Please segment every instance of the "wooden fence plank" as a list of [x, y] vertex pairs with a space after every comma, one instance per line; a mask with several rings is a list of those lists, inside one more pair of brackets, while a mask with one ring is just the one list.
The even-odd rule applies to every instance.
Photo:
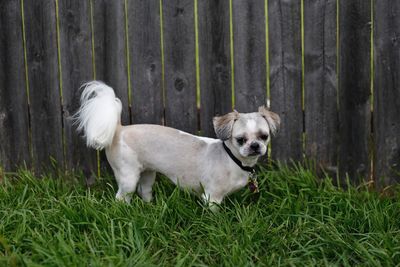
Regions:
[[339, 132], [340, 139], [339, 158], [339, 171], [342, 182], [348, 175], [352, 181], [366, 178], [368, 175], [370, 161], [368, 144], [370, 139], [371, 122], [370, 101], [370, 38], [371, 18], [370, 14], [371, 10], [370, 1], [360, 0], [354, 0], [350, 1], [340, 1], [339, 12], [339, 22], [340, 26], [339, 33], [340, 46], [339, 59]]
[[165, 117], [166, 125], [188, 132], [193, 133], [197, 133], [197, 118], [196, 95], [196, 74], [195, 51], [194, 0], [169, 0], [163, 2], [164, 59], [165, 73]]
[[265, 11], [265, 4], [264, 0], [249, 1], [245, 0], [233, 1], [232, 13], [233, 21], [234, 72], [235, 94], [235, 108], [240, 112], [252, 112], [257, 111], [259, 106], [266, 105], [266, 64]]
[[232, 111], [231, 71], [230, 60], [230, 28], [229, 2], [224, 0], [203, 1], [201, 0], [198, 3], [199, 60], [200, 70], [200, 96], [201, 100], [200, 117], [200, 127], [203, 135], [215, 138], [215, 134], [212, 122], [212, 118], [216, 115], [221, 115]]
[[79, 89], [82, 84], [93, 79], [91, 36], [90, 7], [89, 1], [59, 0], [60, 59], [62, 74], [63, 114], [64, 122], [64, 130], [66, 158], [66, 166], [69, 170], [82, 168], [86, 171], [95, 171], [97, 166], [97, 159], [95, 151], [86, 147], [84, 139], [76, 133], [76, 127], [71, 124], [73, 123], [71, 116], [76, 112], [79, 107], [79, 102], [81, 91]]
[[269, 28], [269, 47], [270, 81], [271, 109], [279, 115], [281, 119], [281, 129], [276, 138], [272, 140], [272, 157], [274, 160], [285, 161], [291, 160], [298, 161], [302, 159], [302, 146], [303, 116], [301, 103], [302, 91], [301, 83], [302, 81], [301, 44], [301, 18], [300, 14], [301, 10], [300, 1], [291, 1], [269, 0], [268, 3]]
[[[115, 0], [111, 1], [105, 0], [93, 0], [93, 19], [95, 66], [95, 71], [96, 79], [103, 81], [114, 89], [117, 96], [122, 102], [121, 124], [128, 125], [131, 121], [129, 97], [127, 55], [125, 17], [125, 0]], [[100, 154], [100, 165], [101, 172], [111, 172], [111, 168], [108, 164], [104, 150]]]
[[125, 0], [115, 0], [111, 1], [105, 0], [93, 0], [93, 15], [95, 62], [96, 79], [103, 81], [114, 89], [118, 98], [120, 98], [123, 106], [121, 122], [125, 125], [130, 124], [130, 112], [128, 90], [127, 50], [126, 43], [125, 20]]
[[375, 66], [374, 89], [374, 150], [374, 172], [375, 180], [381, 188], [382, 187], [400, 182], [400, 121], [399, 117], [400, 111], [400, 52], [399, 41], [400, 31], [400, 1], [379, 0], [375, 1], [374, 18], [375, 21], [374, 26], [374, 62]]
[[306, 156], [318, 164], [318, 169], [328, 171], [337, 171], [337, 131], [338, 127], [337, 94], [337, 73], [336, 69], [337, 55], [336, 21], [337, 9], [336, 0], [304, 0], [304, 55], [305, 109]]
[[162, 75], [161, 48], [160, 15], [160, 5], [159, 0], [128, 0], [128, 21], [129, 43], [130, 62], [132, 93], [132, 123], [148, 123], [161, 124], [163, 117]]
[[17, 166], [26, 163], [28, 167], [30, 163], [29, 142], [28, 100], [26, 90], [23, 43], [21, 11], [21, 6], [19, 1], [4, 0], [0, 2], [0, 49], [1, 53], [0, 68], [0, 170], [2, 166], [7, 171], [11, 171], [15, 170]]
[[55, 161], [59, 166], [63, 165], [62, 123], [59, 83], [59, 78], [57, 48], [56, 21], [56, 12], [55, 1], [41, 0], [25, 1], [24, 6], [27, 56], [28, 74], [28, 78], [30, 93], [31, 126], [32, 140], [32, 146], [33, 160], [36, 165], [36, 169], [40, 172], [49, 169]]

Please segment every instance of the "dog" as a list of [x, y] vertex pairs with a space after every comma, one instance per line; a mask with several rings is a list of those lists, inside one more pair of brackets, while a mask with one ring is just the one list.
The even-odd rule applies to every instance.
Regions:
[[121, 101], [116, 97], [113, 89], [102, 82], [93, 81], [82, 85], [83, 90], [80, 101], [80, 107], [73, 117], [77, 126], [77, 130], [83, 132], [87, 146], [99, 150], [105, 149], [107, 159], [113, 170], [118, 186], [115, 199], [130, 202], [132, 193], [136, 192], [145, 201], [149, 203], [152, 199], [152, 187], [155, 181], [157, 171], [165, 175], [176, 185], [196, 193], [210, 206], [221, 203], [226, 196], [246, 186], [259, 157], [265, 155], [272, 136], [276, 134], [280, 125], [280, 117], [263, 106], [253, 113], [241, 113], [234, 111], [222, 116], [217, 116], [212, 119], [217, 139], [197, 136], [169, 127], [147, 124], [142, 124], [122, 126], [120, 119], [122, 108]]

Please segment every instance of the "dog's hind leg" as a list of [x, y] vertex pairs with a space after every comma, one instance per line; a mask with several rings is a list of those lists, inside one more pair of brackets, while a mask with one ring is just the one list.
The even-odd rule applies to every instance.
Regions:
[[139, 176], [140, 172], [138, 170], [134, 170], [130, 169], [131, 170], [125, 170], [122, 172], [114, 172], [118, 185], [118, 191], [116, 195], [116, 199], [119, 200], [123, 200], [128, 203], [130, 203], [131, 198], [131, 194], [135, 192], [136, 190], [137, 184], [139, 180]]
[[140, 178], [138, 185], [137, 190], [138, 195], [146, 202], [150, 202], [152, 199], [152, 187], [155, 181], [156, 177], [156, 172], [147, 170], [141, 173]]

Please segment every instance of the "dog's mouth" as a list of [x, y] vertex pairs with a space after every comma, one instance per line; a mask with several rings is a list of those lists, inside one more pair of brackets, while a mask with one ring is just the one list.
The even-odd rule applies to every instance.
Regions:
[[261, 154], [261, 152], [259, 151], [253, 151], [251, 152], [246, 156], [250, 157], [254, 157], [262, 155]]

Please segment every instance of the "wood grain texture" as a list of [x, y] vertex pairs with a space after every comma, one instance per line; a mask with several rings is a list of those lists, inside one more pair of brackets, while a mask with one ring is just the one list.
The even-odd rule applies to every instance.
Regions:
[[371, 10], [370, 1], [358, 0], [352, 0], [350, 1], [340, 1], [339, 12], [340, 34], [339, 38], [340, 42], [339, 62], [339, 133], [340, 137], [339, 160], [339, 171], [342, 182], [348, 174], [350, 180], [355, 182], [361, 179], [366, 179], [368, 176], [370, 161], [368, 144], [370, 139], [371, 123], [370, 100], [370, 56]]
[[77, 132], [71, 117], [79, 108], [81, 91], [80, 88], [82, 84], [93, 79], [91, 36], [90, 5], [89, 1], [59, 0], [59, 14], [60, 60], [62, 72], [62, 83], [64, 131], [66, 158], [65, 158], [67, 170], [78, 169], [90, 170], [95, 172], [97, 168], [97, 159], [96, 152], [92, 149], [87, 148], [84, 140]]
[[37, 0], [33, 1], [25, 1], [24, 5], [28, 75], [30, 95], [31, 126], [33, 159], [36, 169], [40, 172], [47, 170], [56, 163], [59, 167], [63, 166], [62, 120], [59, 81], [57, 46], [56, 23], [56, 12], [55, 1], [45, 0]]
[[145, 123], [162, 124], [163, 116], [163, 102], [162, 79], [161, 45], [160, 16], [160, 5], [159, 0], [128, 0], [128, 24], [129, 44], [132, 97], [132, 123]]
[[318, 164], [317, 170], [333, 171], [337, 170], [338, 121], [337, 98], [337, 73], [336, 69], [337, 63], [337, 38], [336, 19], [337, 11], [336, 0], [304, 0], [304, 52], [305, 56], [304, 61], [305, 107], [306, 156]]
[[7, 171], [15, 171], [16, 167], [25, 164], [30, 165], [29, 140], [28, 101], [26, 91], [22, 27], [21, 8], [19, 1], [4, 0], [0, 2], [0, 86], [0, 167]]
[[212, 122], [212, 118], [216, 115], [222, 115], [232, 111], [232, 102], [230, 53], [229, 2], [224, 0], [215, 0], [213, 1], [198, 1], [198, 16], [199, 54], [200, 76], [200, 127], [203, 135], [210, 137], [215, 137], [215, 134]]
[[400, 182], [400, 90], [400, 46], [399, 42], [400, 30], [400, 2], [396, 1], [380, 0], [375, 2], [374, 17], [374, 65], [374, 121], [374, 174], [375, 180], [380, 188]]
[[302, 91], [301, 84], [302, 80], [301, 45], [301, 21], [300, 12], [301, 10], [300, 1], [290, 1], [268, 0], [269, 30], [269, 47], [270, 81], [271, 109], [279, 115], [281, 119], [281, 128], [275, 139], [272, 140], [272, 157], [274, 160], [285, 161], [291, 160], [298, 161], [302, 159], [302, 143], [303, 121], [303, 115], [301, 103], [302, 99]]
[[[125, 0], [115, 0], [111, 1], [105, 0], [93, 0], [93, 21], [94, 41], [95, 69], [96, 79], [104, 82], [113, 88], [117, 97], [121, 100], [122, 106], [121, 123], [128, 126], [131, 122], [129, 96], [127, 56], [125, 13]], [[100, 165], [101, 173], [106, 172], [111, 173], [111, 168], [108, 163], [106, 158], [105, 151], [100, 151]]]
[[196, 77], [194, 19], [194, 0], [169, 0], [163, 2], [163, 27], [164, 45], [165, 89], [165, 119], [166, 125], [191, 133], [197, 133], [197, 118], [196, 95]]
[[259, 106], [266, 105], [266, 65], [265, 10], [265, 4], [264, 0], [256, 0], [252, 1], [242, 0], [232, 1], [233, 32], [234, 62], [235, 103], [235, 109], [241, 112], [252, 112], [257, 111]]
[[122, 124], [126, 125], [130, 124], [130, 112], [128, 92], [128, 79], [127, 54], [125, 24], [125, 0], [115, 0], [111, 1], [105, 0], [93, 0], [93, 7], [94, 46], [95, 54], [95, 59], [96, 79], [103, 81], [114, 89], [117, 96], [121, 101], [123, 107], [121, 119]]

